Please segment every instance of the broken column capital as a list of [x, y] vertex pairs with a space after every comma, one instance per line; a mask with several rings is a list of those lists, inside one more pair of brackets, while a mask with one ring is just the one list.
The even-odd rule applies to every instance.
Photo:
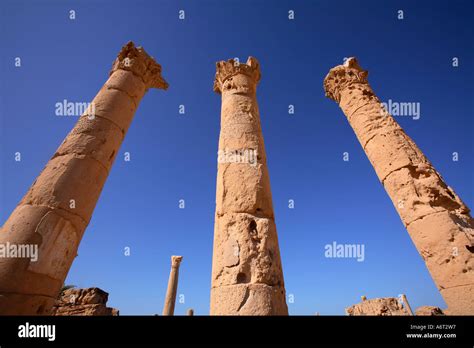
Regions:
[[174, 256], [174, 254], [171, 258], [172, 267], [176, 267], [175, 268], [179, 267], [181, 262], [183, 258], [182, 256]]
[[368, 77], [368, 72], [360, 67], [356, 58], [354, 57], [350, 57], [341, 65], [339, 65], [331, 69], [324, 80], [324, 88], [326, 97], [327, 97], [339, 103], [342, 91], [348, 87], [352, 86], [354, 84], [368, 84], [367, 75]]
[[243, 74], [249, 77], [254, 84], [253, 89], [254, 89], [260, 80], [261, 76], [260, 67], [258, 60], [256, 58], [249, 56], [246, 63], [241, 63], [234, 59], [230, 59], [227, 61], [220, 61], [216, 63], [216, 72], [213, 90], [217, 93], [220, 94], [228, 89], [232, 89], [232, 85], [229, 80], [232, 77], [236, 75]]
[[114, 62], [110, 74], [111, 75], [119, 69], [129, 71], [141, 78], [147, 89], [150, 88], [167, 89], [169, 85], [168, 84], [161, 75], [162, 70], [161, 65], [156, 62], [154, 58], [148, 55], [142, 47], [136, 47], [134, 43], [131, 41], [124, 46], [122, 48]]

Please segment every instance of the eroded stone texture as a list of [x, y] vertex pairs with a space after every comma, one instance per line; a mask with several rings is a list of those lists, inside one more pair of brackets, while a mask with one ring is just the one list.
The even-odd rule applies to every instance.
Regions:
[[88, 288], [84, 289], [72, 288], [64, 291], [56, 302], [55, 306], [52, 309], [52, 315], [61, 316], [118, 316], [120, 312], [116, 309], [107, 307], [108, 293], [98, 288]]
[[[251, 56], [244, 65], [234, 60], [217, 62], [214, 91], [222, 95], [221, 120], [221, 131], [219, 141], [219, 155], [225, 153], [234, 155], [219, 157], [216, 194], [216, 207], [212, 277], [211, 302], [210, 315], [288, 315], [286, 302], [283, 275], [272, 203], [272, 199], [264, 145], [256, 96], [256, 88], [260, 78], [259, 62]], [[254, 154], [254, 162], [250, 156], [244, 157], [250, 153]]]
[[449, 314], [474, 314], [474, 223], [468, 208], [447, 184], [421, 151], [383, 107], [380, 100], [376, 97], [367, 80], [368, 73], [359, 66], [355, 58], [349, 58], [344, 64], [331, 69], [324, 81], [326, 96], [336, 101], [342, 109], [375, 170], [380, 180], [392, 201], [419, 252], [423, 258], [430, 273], [447, 304]]
[[417, 316], [440, 316], [445, 315], [442, 310], [438, 307], [432, 306], [420, 306], [422, 307], [418, 307], [415, 312]]
[[364, 300], [358, 304], [346, 308], [346, 314], [350, 316], [359, 316], [363, 315], [382, 316], [407, 315], [412, 315], [402, 305], [397, 298], [374, 298], [376, 299]]
[[165, 300], [163, 311], [162, 315], [166, 315], [170, 316], [174, 315], [174, 311], [178, 284], [179, 268], [181, 262], [183, 258], [182, 256], [171, 256], [171, 267], [168, 285]]
[[22, 315], [49, 314], [75, 256], [83, 234], [91, 218], [94, 209], [115, 158], [141, 99], [149, 88], [167, 89], [168, 85], [161, 76], [161, 66], [141, 48], [131, 42], [123, 47], [114, 63], [108, 80], [98, 93], [89, 107], [62, 143], [4, 225], [0, 233], [0, 244], [23, 245], [38, 245], [38, 259], [35, 263], [28, 258], [0, 258], [0, 315]]

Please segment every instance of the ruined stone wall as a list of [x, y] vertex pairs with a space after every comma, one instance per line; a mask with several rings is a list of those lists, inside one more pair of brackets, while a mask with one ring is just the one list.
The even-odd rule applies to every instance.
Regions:
[[85, 288], [87, 289], [70, 288], [61, 293], [60, 297], [52, 309], [52, 315], [59, 316], [118, 316], [120, 312], [116, 309], [107, 307], [108, 293], [98, 288]]
[[352, 316], [360, 316], [365, 315], [382, 316], [405, 315], [411, 315], [402, 305], [397, 298], [376, 298], [372, 299], [365, 300], [359, 303], [346, 308], [347, 315]]

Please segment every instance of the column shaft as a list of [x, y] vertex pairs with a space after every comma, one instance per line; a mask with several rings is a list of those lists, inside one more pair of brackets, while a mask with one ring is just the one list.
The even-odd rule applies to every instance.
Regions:
[[172, 264], [169, 279], [165, 300], [163, 311], [162, 315], [170, 316], [174, 315], [174, 311], [177, 291], [178, 285], [179, 267], [182, 260], [182, 256], [172, 256], [171, 261], [172, 259]]
[[272, 203], [271, 191], [264, 144], [256, 95], [256, 88], [260, 78], [259, 62], [254, 58], [250, 57], [245, 65], [231, 60], [224, 62], [218, 62], [214, 90], [222, 95], [221, 128], [219, 142], [215, 224], [210, 315], [288, 315], [281, 261]]
[[409, 304], [407, 298], [405, 294], [402, 294], [402, 297], [403, 305], [407, 310], [408, 313], [413, 316], [414, 315], [410, 305]]

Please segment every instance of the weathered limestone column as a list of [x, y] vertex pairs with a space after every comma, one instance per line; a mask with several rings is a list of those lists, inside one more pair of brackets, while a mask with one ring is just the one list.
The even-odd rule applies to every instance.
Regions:
[[448, 306], [448, 314], [474, 314], [474, 227], [474, 223], [468, 208], [447, 184], [421, 151], [383, 107], [368, 83], [367, 78], [368, 73], [359, 66], [355, 58], [349, 58], [345, 64], [331, 69], [324, 81], [326, 96], [336, 101], [342, 109], [401, 218], [417, 249], [423, 258], [430, 273]]
[[168, 285], [165, 300], [163, 311], [162, 315], [170, 316], [174, 315], [174, 312], [178, 283], [179, 267], [183, 257], [181, 256], [171, 256], [171, 267]]
[[95, 206], [119, 149], [141, 99], [149, 88], [167, 89], [168, 85], [161, 76], [161, 66], [140, 47], [136, 48], [132, 42], [123, 47], [114, 63], [108, 80], [98, 93], [88, 109], [79, 119], [76, 125], [62, 143], [4, 225], [0, 233], [0, 244], [12, 246], [32, 246], [38, 248], [38, 258], [36, 263], [30, 258], [0, 257], [0, 315], [22, 315], [49, 314], [51, 309], [76, 255], [79, 244], [92, 215]]
[[219, 143], [214, 242], [212, 273], [211, 306], [210, 315], [288, 315], [283, 275], [272, 203], [272, 199], [264, 145], [256, 96], [256, 88], [260, 78], [260, 70], [258, 61], [250, 56], [246, 64], [241, 64], [233, 60], [217, 62], [214, 91], [222, 95], [221, 128]]

